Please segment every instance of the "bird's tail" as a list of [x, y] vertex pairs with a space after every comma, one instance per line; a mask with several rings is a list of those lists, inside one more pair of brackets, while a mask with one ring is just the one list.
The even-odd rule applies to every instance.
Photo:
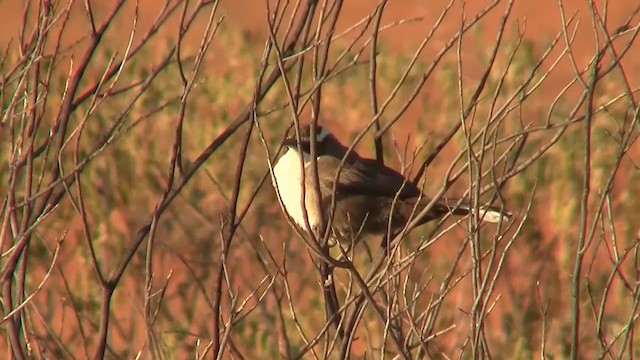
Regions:
[[[450, 213], [459, 216], [467, 216], [472, 210], [472, 206], [468, 200], [462, 199], [440, 198], [428, 213], [424, 215], [420, 222], [423, 223], [442, 217]], [[502, 221], [509, 222], [512, 214], [505, 209], [491, 205], [479, 205], [479, 217], [481, 221], [491, 223], [498, 223]], [[421, 202], [425, 207], [430, 203], [430, 199], [421, 199]], [[416, 211], [416, 215], [421, 211]]]

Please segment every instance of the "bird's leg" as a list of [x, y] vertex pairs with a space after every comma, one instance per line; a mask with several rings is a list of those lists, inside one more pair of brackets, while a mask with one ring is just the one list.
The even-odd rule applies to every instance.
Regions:
[[[331, 264], [322, 259], [319, 259], [318, 268], [320, 275], [322, 291], [325, 304], [325, 314], [326, 316], [325, 321], [333, 325], [337, 333], [338, 338], [339, 338], [341, 342], [345, 335], [344, 330], [341, 326], [342, 317], [340, 313], [340, 303], [338, 299], [336, 287], [333, 277], [334, 265]], [[322, 252], [327, 250], [325, 247]], [[328, 257], [328, 250], [326, 254]]]
[[[333, 278], [334, 265], [331, 264], [320, 257], [319, 256], [317, 267], [320, 277], [320, 284], [322, 291], [325, 305], [326, 321], [332, 324], [337, 332], [339, 338], [342, 340], [344, 336], [344, 331], [340, 325], [341, 321], [340, 304], [337, 296], [337, 292]], [[321, 252], [325, 253], [326, 256], [329, 256], [327, 247], [322, 243], [324, 235], [317, 224], [311, 225], [311, 228], [316, 244]], [[326, 243], [330, 247], [333, 241], [334, 246], [336, 241], [331, 235]]]

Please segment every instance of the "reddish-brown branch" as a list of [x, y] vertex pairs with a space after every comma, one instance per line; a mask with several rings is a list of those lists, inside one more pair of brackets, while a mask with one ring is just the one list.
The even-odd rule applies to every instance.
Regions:
[[[240, 149], [238, 162], [235, 175], [234, 184], [231, 197], [229, 203], [228, 214], [223, 227], [222, 236], [222, 244], [221, 259], [225, 259], [228, 255], [232, 240], [238, 226], [236, 220], [238, 200], [244, 167], [249, 143], [253, 129], [253, 123], [250, 123], [245, 135]], [[222, 283], [224, 271], [223, 267], [224, 261], [221, 261], [216, 275], [213, 299], [213, 309], [212, 352], [214, 360], [222, 357], [224, 346], [220, 342], [220, 333], [222, 329], [220, 328], [221, 308]]]

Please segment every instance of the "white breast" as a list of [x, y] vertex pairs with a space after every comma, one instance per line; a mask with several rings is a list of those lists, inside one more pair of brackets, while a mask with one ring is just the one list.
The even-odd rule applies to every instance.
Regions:
[[[301, 185], [302, 177], [300, 157], [297, 151], [289, 149], [278, 161], [274, 168], [274, 174], [275, 180], [273, 184], [283, 203], [285, 209], [294, 222], [299, 225], [302, 229], [306, 229], [303, 210], [301, 205], [302, 191]], [[313, 205], [307, 205], [307, 217], [311, 226], [317, 225], [317, 216], [314, 216]], [[311, 199], [311, 192], [306, 192], [305, 197], [307, 204], [312, 204]]]

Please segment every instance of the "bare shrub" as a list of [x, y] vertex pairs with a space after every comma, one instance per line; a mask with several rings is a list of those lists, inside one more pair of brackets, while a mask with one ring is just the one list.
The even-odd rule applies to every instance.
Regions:
[[[3, 49], [0, 85], [1, 207], [0, 248], [3, 349], [9, 358], [347, 358], [632, 358], [638, 356], [636, 332], [640, 298], [638, 145], [639, 117], [637, 71], [624, 63], [637, 46], [640, 25], [636, 9], [622, 24], [607, 21], [607, 5], [585, 1], [587, 14], [568, 14], [560, 0], [556, 9], [560, 31], [551, 39], [532, 41], [526, 23], [513, 18], [513, 1], [495, 0], [471, 15], [452, 0], [412, 50], [397, 53], [380, 40], [384, 33], [425, 19], [385, 19], [386, 0], [371, 4], [356, 23], [343, 24], [343, 1], [266, 1], [264, 37], [242, 32], [220, 12], [217, 0], [167, 1], [148, 14], [137, 1], [93, 2], [25, 1], [19, 28]], [[306, 120], [332, 128], [344, 142], [400, 170], [435, 199], [464, 194], [477, 209], [465, 219], [449, 217], [419, 228], [410, 222], [400, 234], [359, 244], [348, 257], [327, 245], [327, 238], [311, 236], [287, 223], [269, 180], [285, 130]], [[491, 203], [514, 213], [513, 221], [481, 227], [479, 205]], [[587, 34], [594, 39], [589, 55], [577, 55], [574, 40]], [[481, 26], [498, 18], [495, 33], [483, 49], [466, 45], [488, 39]], [[577, 24], [587, 22], [589, 31], [580, 30]], [[458, 24], [451, 32], [443, 24]]]

